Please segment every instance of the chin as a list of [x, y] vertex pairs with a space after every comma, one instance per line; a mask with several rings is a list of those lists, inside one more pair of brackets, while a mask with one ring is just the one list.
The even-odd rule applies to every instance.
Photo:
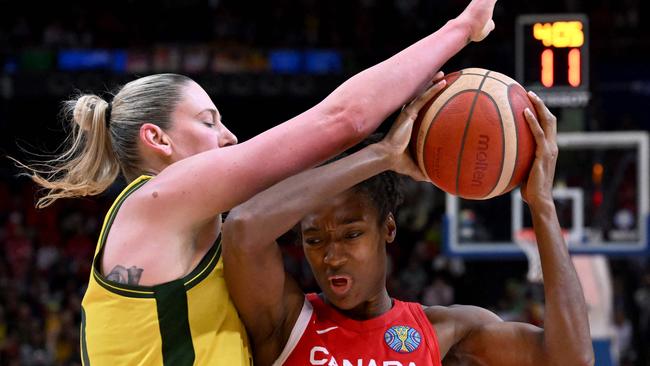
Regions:
[[343, 310], [351, 310], [359, 306], [362, 302], [357, 299], [356, 297], [351, 294], [349, 294], [342, 296], [335, 295], [330, 293], [324, 292], [325, 297], [328, 303], [338, 309]]

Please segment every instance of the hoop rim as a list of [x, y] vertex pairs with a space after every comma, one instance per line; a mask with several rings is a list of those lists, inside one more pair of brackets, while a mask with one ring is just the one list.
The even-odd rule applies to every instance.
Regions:
[[[516, 231], [513, 241], [517, 244], [536, 243], [537, 242], [535, 233], [533, 228], [523, 228]], [[571, 234], [570, 230], [562, 228], [561, 231], [564, 238], [566, 244], [568, 244], [571, 238], [570, 239]]]

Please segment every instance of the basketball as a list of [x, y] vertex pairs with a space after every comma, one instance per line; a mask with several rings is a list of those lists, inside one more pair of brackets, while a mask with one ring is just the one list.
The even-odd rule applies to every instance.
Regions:
[[410, 147], [415, 161], [436, 186], [446, 192], [463, 198], [480, 200], [487, 199], [503, 194], [518, 186], [527, 175], [533, 161], [536, 143], [523, 114], [526, 107], [535, 112], [524, 88], [511, 78], [497, 72], [478, 68], [468, 68], [445, 76], [447, 86], [422, 107], [415, 122]]

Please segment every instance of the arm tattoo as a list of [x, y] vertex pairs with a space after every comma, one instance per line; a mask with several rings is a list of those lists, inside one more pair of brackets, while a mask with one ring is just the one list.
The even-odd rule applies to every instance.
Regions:
[[139, 283], [143, 269], [133, 266], [128, 269], [118, 264], [106, 277], [108, 280], [123, 284], [136, 285]]

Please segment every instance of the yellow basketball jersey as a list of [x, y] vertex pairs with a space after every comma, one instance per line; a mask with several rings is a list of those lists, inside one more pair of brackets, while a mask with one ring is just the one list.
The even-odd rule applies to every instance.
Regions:
[[120, 206], [129, 195], [147, 182], [152, 177], [142, 176], [134, 181], [119, 195], [106, 215], [99, 238], [88, 286], [82, 302], [81, 343], [82, 364], [86, 366], [103, 365], [154, 365], [158, 366], [211, 365], [251, 365], [252, 361], [245, 329], [234, 307], [227, 291], [223, 275], [223, 263], [220, 258], [221, 243], [219, 238], [194, 270], [183, 278], [154, 286], [137, 286], [118, 283], [106, 279], [100, 272], [103, 248], [108, 232]]

